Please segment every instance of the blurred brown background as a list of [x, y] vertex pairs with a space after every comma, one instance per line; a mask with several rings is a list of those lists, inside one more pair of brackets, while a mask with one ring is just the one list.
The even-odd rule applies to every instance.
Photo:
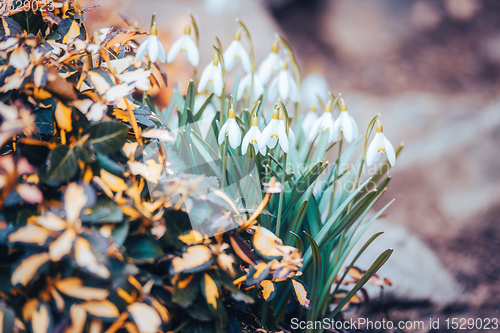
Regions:
[[[394, 286], [386, 290], [384, 299], [347, 315], [358, 316], [389, 317], [394, 320], [456, 317], [473, 318], [498, 317], [500, 306], [500, 157], [500, 1], [496, 0], [328, 0], [162, 0], [110, 0], [106, 1], [88, 0], [82, 1], [85, 6], [100, 5], [86, 16], [89, 30], [111, 25], [124, 25], [115, 11], [133, 18], [142, 29], [148, 29], [151, 13], [157, 12], [159, 35], [167, 49], [181, 34], [191, 11], [198, 21], [201, 32], [201, 66], [205, 66], [211, 59], [211, 45], [217, 35], [226, 47], [238, 26], [233, 18], [238, 17], [246, 23], [252, 33], [258, 63], [268, 53], [276, 31], [286, 37], [294, 48], [305, 73], [312, 71], [323, 73], [333, 94], [342, 92], [351, 113], [363, 129], [374, 114], [380, 113], [387, 137], [395, 144], [403, 140], [406, 146], [395, 168], [391, 172], [393, 177], [386, 198], [397, 197], [386, 218], [368, 232], [386, 231], [359, 264], [365, 267], [386, 247], [395, 247], [395, 254], [380, 273], [393, 280]], [[164, 66], [171, 86], [179, 82], [184, 86], [191, 72], [184, 72], [188, 62], [179, 58], [172, 64]], [[379, 295], [376, 288], [370, 294]]]

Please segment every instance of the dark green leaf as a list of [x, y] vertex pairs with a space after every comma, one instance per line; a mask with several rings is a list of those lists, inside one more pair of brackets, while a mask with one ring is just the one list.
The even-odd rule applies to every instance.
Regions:
[[66, 181], [72, 178], [76, 174], [78, 167], [77, 158], [73, 150], [69, 146], [65, 145], [60, 145], [51, 151], [49, 155], [47, 169], [47, 173], [50, 180]]
[[128, 255], [132, 258], [134, 262], [138, 264], [143, 263], [151, 263], [164, 254], [162, 249], [159, 245], [158, 241], [153, 238], [146, 235], [138, 235], [134, 236], [128, 237], [124, 245], [128, 250]]
[[111, 121], [107, 122], [103, 122], [92, 125], [89, 130], [90, 135], [89, 142], [94, 148], [97, 151], [103, 154], [111, 154], [122, 148], [123, 144], [126, 142], [128, 133], [128, 127], [122, 123]]
[[43, 18], [40, 11], [24, 10], [20, 12], [11, 16], [15, 20], [16, 20], [23, 29], [29, 34], [31, 33], [36, 35], [43, 27]]

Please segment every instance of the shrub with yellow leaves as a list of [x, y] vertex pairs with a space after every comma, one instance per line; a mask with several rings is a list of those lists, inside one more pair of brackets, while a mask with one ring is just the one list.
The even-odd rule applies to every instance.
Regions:
[[[354, 260], [339, 278], [340, 268], [362, 232], [383, 213], [387, 205], [360, 228], [361, 222], [388, 185], [389, 177], [377, 183], [389, 167], [385, 162], [372, 178], [359, 184], [368, 141], [378, 116], [368, 125], [364, 152], [355, 173], [339, 167], [354, 152], [358, 128], [338, 95], [323, 106], [332, 126], [313, 126], [317, 132], [309, 143], [307, 134], [297, 127], [295, 136], [290, 122], [300, 117], [300, 71], [288, 43], [281, 37], [273, 44], [272, 55], [257, 71], [249, 31], [243, 23], [225, 53], [218, 39], [213, 56], [196, 87], [197, 69], [184, 95], [175, 87], [167, 108], [156, 106], [167, 86], [165, 74], [155, 60], [173, 62], [178, 52], [184, 53], [195, 67], [199, 61], [199, 33], [194, 17], [168, 55], [158, 38], [154, 15], [149, 33], [130, 25], [128, 29], [104, 28], [89, 34], [83, 19], [84, 10], [77, 1], [58, 0], [51, 7], [35, 8], [17, 5], [0, 15], [0, 299], [0, 332], [247, 332], [277, 329], [292, 317], [312, 319], [336, 316], [366, 283], [373, 283], [376, 272], [393, 252], [387, 249], [368, 270], [357, 275], [350, 290], [339, 289], [349, 271], [353, 277]], [[226, 95], [226, 72], [236, 67], [239, 59], [246, 73], [240, 88], [237, 80], [230, 95]], [[265, 114], [267, 83], [273, 75], [272, 90], [282, 98]], [[326, 154], [338, 142], [340, 147], [335, 167], [327, 174]], [[385, 146], [392, 166], [401, 147], [392, 151], [386, 138]], [[336, 185], [346, 176], [356, 185], [340, 190]], [[341, 154], [343, 136], [354, 142], [347, 152]], [[252, 49], [248, 56], [241, 39], [244, 30]], [[295, 117], [288, 115], [286, 101], [295, 103]], [[337, 107], [341, 113], [339, 122], [333, 122], [332, 112]], [[286, 61], [279, 59], [279, 43], [285, 47]], [[356, 259], [376, 237], [377, 233], [365, 244]], [[147, 36], [141, 45], [136, 39]], [[259, 123], [267, 126], [260, 132]]]

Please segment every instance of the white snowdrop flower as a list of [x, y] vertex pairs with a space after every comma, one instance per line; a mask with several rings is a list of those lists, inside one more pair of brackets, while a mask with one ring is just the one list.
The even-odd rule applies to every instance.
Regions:
[[278, 94], [282, 101], [286, 101], [289, 99], [293, 102], [297, 102], [299, 95], [298, 88], [294, 78], [288, 67], [288, 62], [285, 62], [281, 70], [277, 76], [272, 80], [269, 89], [269, 101], [273, 102], [276, 98]]
[[277, 73], [283, 66], [283, 60], [279, 57], [278, 53], [279, 49], [279, 45], [277, 41], [272, 44], [271, 51], [269, 54], [261, 63], [258, 69], [258, 73], [261, 80], [263, 84], [267, 84], [273, 74]]
[[[205, 108], [202, 115], [197, 123], [203, 138], [206, 138], [209, 130], [210, 130], [212, 122], [217, 112], [213, 104], [209, 103]], [[194, 116], [198, 113], [208, 97], [207, 95], [198, 95], [195, 97], [194, 110]]]
[[236, 121], [234, 109], [231, 108], [228, 113], [228, 119], [221, 129], [219, 133], [218, 140], [220, 146], [225, 140], [226, 136], [228, 137], [230, 146], [235, 149], [240, 145], [241, 141], [241, 133], [240, 128]]
[[251, 63], [250, 58], [247, 52], [241, 43], [241, 32], [239, 29], [235, 34], [234, 39], [224, 53], [224, 59], [225, 69], [229, 71], [236, 65], [236, 61], [240, 60], [245, 71], [245, 72], [249, 73], [251, 70]]
[[310, 131], [309, 137], [309, 141], [312, 142], [316, 137], [320, 138], [322, 132], [328, 131], [329, 135], [328, 140], [331, 144], [339, 139], [339, 132], [334, 130], [334, 119], [332, 113], [332, 104], [330, 100], [325, 107], [325, 111], [316, 121]]
[[260, 150], [264, 149], [266, 146], [273, 149], [279, 141], [282, 150], [287, 154], [289, 146], [288, 138], [286, 134], [285, 129], [279, 121], [278, 107], [273, 112], [271, 121], [269, 123], [262, 132], [262, 139], [263, 139], [260, 143]]
[[242, 143], [242, 154], [245, 155], [250, 144], [253, 145], [255, 153], [260, 152], [261, 156], [266, 154], [266, 145], [261, 146], [259, 144], [262, 139], [262, 134], [258, 126], [258, 119], [255, 115], [252, 119], [250, 129], [244, 137]]
[[211, 85], [215, 94], [220, 97], [222, 95], [223, 87], [223, 80], [221, 68], [220, 68], [217, 54], [214, 52], [213, 56], [213, 60], [211, 64], [207, 65], [207, 67], [203, 70], [198, 86], [198, 93], [202, 92], [206, 88], [207, 84]]
[[340, 114], [334, 124], [334, 131], [338, 133], [342, 131], [343, 136], [349, 143], [353, 141], [359, 134], [358, 126], [353, 118], [349, 114], [347, 110], [345, 102], [341, 99]]
[[[291, 127], [292, 126], [289, 126], [288, 133], [288, 138], [290, 145], [294, 147], [296, 144], [296, 140], [295, 135]], [[283, 113], [281, 111], [279, 114], [279, 121], [281, 125], [285, 130], [285, 134], [286, 132], [286, 125], [285, 121], [283, 117]]]
[[146, 54], [147, 54], [151, 62], [155, 63], [157, 59], [164, 63], [166, 60], [166, 52], [162, 44], [158, 38], [157, 33], [157, 29], [155, 24], [153, 21], [150, 32], [150, 36], [146, 40], [146, 41], [141, 44], [137, 51], [136, 56], [136, 60], [137, 62], [141, 61]]
[[[252, 90], [253, 94], [252, 100], [255, 101], [259, 99], [260, 95], [264, 93], [264, 86], [258, 74], [254, 71], [244, 76], [242, 80], [239, 83], [236, 100], [241, 100], [245, 91], [248, 90], [248, 91]], [[252, 88], [252, 74], [253, 76], [253, 90]]]
[[312, 127], [313, 127], [315, 122], [317, 121], [318, 117], [316, 110], [316, 106], [312, 105], [309, 111], [303, 119], [301, 125], [302, 131], [305, 133], [309, 132]]
[[171, 47], [167, 55], [167, 62], [170, 63], [175, 59], [179, 52], [184, 53], [186, 57], [193, 67], [197, 67], [199, 63], [199, 52], [198, 48], [196, 44], [191, 37], [191, 27], [189, 24], [185, 26], [184, 35], [177, 40]]
[[321, 74], [313, 73], [308, 75], [302, 80], [301, 89], [302, 102], [306, 105], [310, 105], [314, 104], [318, 102], [318, 97], [324, 100], [324, 99], [328, 98], [328, 90], [329, 92], [328, 84], [325, 78]]
[[387, 139], [383, 133], [383, 127], [381, 123], [377, 121], [377, 127], [375, 136], [373, 140], [370, 144], [367, 150], [366, 155], [366, 162], [368, 166], [378, 161], [382, 153], [386, 152], [388, 160], [391, 166], [394, 166], [396, 161], [396, 156], [395, 151], [392, 145], [388, 139]]

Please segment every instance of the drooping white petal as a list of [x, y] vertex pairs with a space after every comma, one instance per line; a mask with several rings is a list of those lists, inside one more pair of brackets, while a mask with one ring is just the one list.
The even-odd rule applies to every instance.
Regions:
[[259, 76], [263, 83], [264, 84], [266, 84], [274, 73], [276, 73], [283, 66], [283, 62], [282, 61], [277, 53], [271, 52], [261, 63], [259, 67], [258, 72]]
[[273, 102], [276, 98], [278, 93], [279, 83], [279, 76], [276, 76], [271, 82], [268, 92], [268, 100], [269, 102]]
[[198, 84], [198, 93], [202, 92], [206, 87], [206, 86], [210, 80], [210, 79], [212, 75], [213, 66], [211, 62], [209, 65], [205, 67], [200, 78], [200, 80]]
[[266, 145], [262, 145], [264, 146], [254, 144], [254, 147], [256, 150], [259, 149], [260, 154], [264, 156], [266, 155], [266, 149], [267, 151]]
[[212, 66], [214, 67], [212, 71], [212, 79], [211, 81], [212, 85], [215, 95], [219, 96], [219, 98], [222, 94], [223, 88], [223, 81], [222, 74], [221, 70], [219, 66]]
[[136, 56], [135, 58], [137, 62], [141, 61], [146, 54], [147, 50], [148, 52], [149, 41], [150, 43], [150, 38], [148, 37], [139, 47], [137, 51]]
[[156, 35], [152, 35], [149, 37], [150, 41], [148, 45], [148, 55], [152, 63], [156, 62], [156, 61], [158, 57], [159, 49], [158, 42], [159, 44], [158, 38]]
[[209, 104], [204, 110], [199, 122], [199, 127], [203, 138], [206, 138], [209, 130], [211, 129], [211, 127], [213, 120], [216, 115], [216, 111], [213, 105]]
[[235, 149], [240, 145], [241, 141], [241, 131], [235, 119], [233, 118], [229, 118], [227, 122], [231, 124], [228, 125], [228, 135], [230, 146], [234, 149]]
[[239, 49], [239, 59], [241, 60], [242, 64], [243, 67], [246, 72], [249, 73], [251, 72], [251, 63], [250, 58], [247, 52], [241, 44], [240, 42]]
[[[295, 146], [296, 144], [296, 140], [295, 135], [292, 128], [289, 125], [288, 134], [288, 140], [291, 146]], [[285, 129], [285, 134], [286, 132], [286, 125], [284, 120], [283, 119], [279, 121], [281, 126]]]
[[166, 52], [164, 47], [160, 40], [158, 38], [158, 60], [163, 63], [167, 62], [166, 61]]
[[259, 138], [261, 135], [261, 133], [257, 126], [251, 126], [251, 127], [247, 133], [244, 137], [242, 143], [242, 155], [246, 154], [247, 149], [249, 145], [249, 144], [253, 144], [256, 154], [260, 148], [256, 148], [259, 146], [252, 141], [254, 141], [258, 143], [260, 141]]
[[236, 63], [237, 45], [236, 43], [239, 41], [233, 40], [229, 46], [226, 50], [223, 55], [225, 68], [227, 70], [231, 70], [235, 65]]
[[274, 127], [278, 137], [280, 146], [283, 151], [283, 152], [287, 153], [289, 148], [289, 144], [288, 137], [284, 128], [277, 120], [273, 119], [271, 122], [275, 121], [275, 123]]
[[194, 67], [198, 66], [200, 57], [198, 48], [196, 44], [189, 35], [185, 35], [186, 37], [184, 44], [184, 48], [186, 51], [186, 56], [188, 60]]
[[380, 150], [384, 149], [384, 137], [382, 133], [376, 133], [374, 138], [367, 150], [366, 157], [366, 161], [367, 165], [371, 165], [377, 161], [380, 158], [381, 152]]
[[273, 132], [273, 119], [264, 129], [262, 132], [262, 137], [263, 139], [261, 145], [260, 144], [261, 149], [266, 146], [272, 149], [276, 146], [278, 139], [277, 135]]
[[334, 129], [337, 131], [337, 130], [342, 131], [343, 135], [347, 142], [352, 142], [358, 135], [358, 129], [356, 124], [353, 118], [349, 115], [347, 111], [342, 111], [344, 112], [341, 112], [339, 117], [336, 122], [336, 126], [338, 122], [338, 128]]
[[297, 102], [299, 98], [299, 91], [296, 83], [291, 74], [289, 72], [289, 82], [290, 88], [289, 97], [292, 102]]
[[318, 137], [322, 131], [321, 128], [321, 122], [323, 117], [321, 116], [314, 122], [312, 128], [311, 128], [309, 133], [308, 140], [311, 142]]
[[391, 166], [394, 166], [396, 162], [396, 156], [395, 151], [392, 145], [388, 139], [384, 136], [384, 145], [387, 156], [388, 159]]
[[279, 95], [282, 100], [285, 101], [288, 99], [290, 90], [290, 86], [286, 70], [282, 70], [279, 74]]
[[296, 138], [293, 130], [291, 129], [293, 128], [289, 128], [288, 137], [290, 145], [294, 147], [296, 146]]
[[301, 127], [304, 133], [306, 133], [310, 130], [311, 130], [314, 125], [314, 124], [318, 118], [317, 113], [315, 112], [308, 112], [304, 118], [302, 122]]
[[239, 40], [233, 40], [230, 45], [224, 53], [225, 67], [226, 70], [231, 70], [235, 65], [237, 60], [241, 61], [244, 69], [247, 73], [251, 71], [251, 64], [250, 59], [247, 52]]
[[261, 80], [258, 74], [256, 73], [254, 73], [254, 79], [253, 92], [254, 96], [253, 97], [255, 101], [259, 99], [260, 95], [262, 95], [264, 92], [264, 85]]
[[167, 55], [167, 62], [170, 63], [175, 60], [176, 57], [184, 45], [184, 36], [186, 35], [183, 35], [183, 36], [174, 42], [171, 47]]
[[[252, 88], [252, 73], [248, 73], [248, 74], [244, 76], [242, 80], [240, 82], [238, 88], [237, 96], [237, 100], [241, 100], [245, 91]], [[259, 96], [264, 93], [264, 87], [257, 73], [254, 73], [253, 80], [253, 101], [258, 100]]]
[[239, 83], [237, 95], [237, 100], [241, 100], [245, 91], [251, 84], [251, 74], [248, 74], [244, 76]]
[[218, 144], [221, 145], [224, 141], [228, 131], [229, 124], [227, 121], [221, 128], [219, 132], [218, 139]]
[[349, 118], [353, 127], [353, 129], [354, 139], [358, 137], [359, 135], [359, 130], [356, 122], [353, 117], [352, 118], [349, 114]]
[[340, 131], [335, 129], [335, 127], [333, 124], [329, 129], [329, 137], [328, 141], [331, 143], [338, 141], [340, 138]]

